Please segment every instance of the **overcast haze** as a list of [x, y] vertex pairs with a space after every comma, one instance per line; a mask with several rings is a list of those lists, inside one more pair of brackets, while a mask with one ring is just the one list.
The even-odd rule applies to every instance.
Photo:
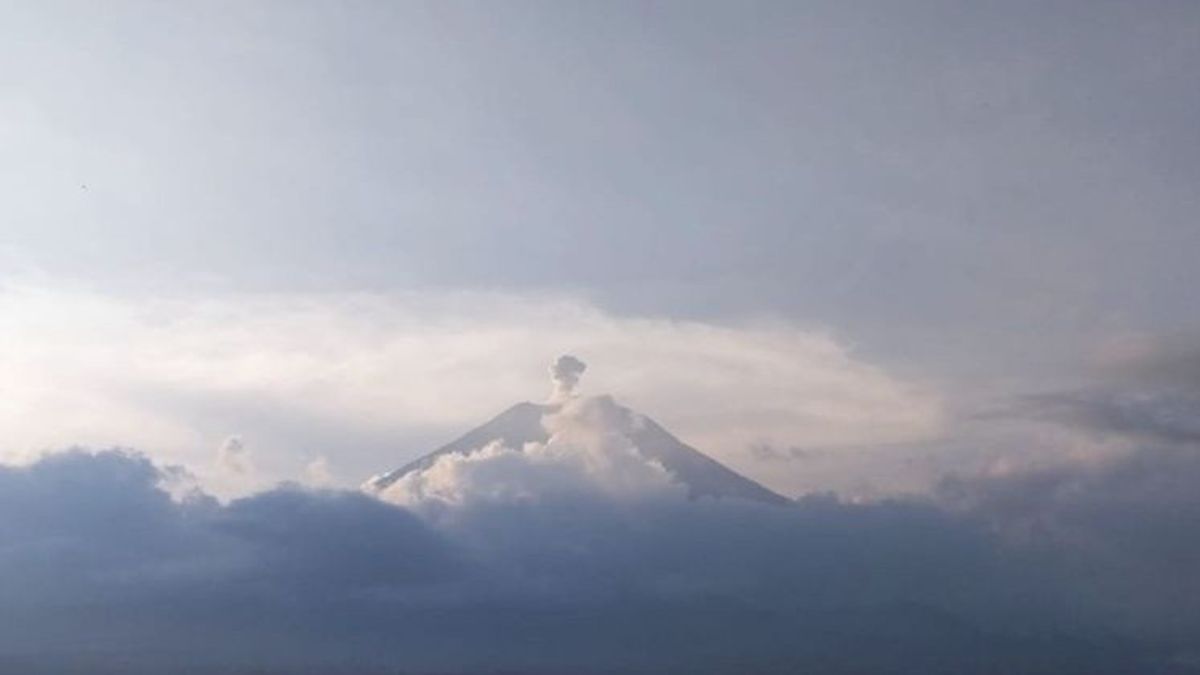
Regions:
[[[27, 581], [10, 599], [36, 613], [27, 654], [0, 639], [0, 656], [24, 667], [93, 669], [132, 650], [150, 670], [174, 652], [201, 666], [292, 666], [288, 631], [256, 636], [252, 602], [319, 635], [331, 606], [347, 619], [301, 661], [383, 667], [393, 626], [416, 606], [460, 625], [477, 652], [457, 663], [437, 621], [413, 627], [411, 669], [627, 669], [749, 664], [881, 673], [906, 661], [971, 673], [971, 653], [995, 654], [1009, 672], [1187, 671], [1200, 660], [1197, 563], [1200, 424], [1200, 5], [1192, 2], [503, 2], [0, 2], [0, 500], [10, 500], [0, 521], [0, 578]], [[687, 502], [620, 433], [584, 416], [527, 449], [503, 446], [420, 477], [444, 492], [382, 503], [353, 491], [368, 477], [408, 464], [521, 401], [570, 400], [545, 372], [564, 353], [588, 364], [573, 394], [608, 394], [738, 472], [800, 503], [786, 515], [740, 504]], [[127, 618], [92, 654], [61, 656], [53, 572], [74, 570], [63, 550], [86, 556], [95, 573], [76, 590], [97, 608], [119, 597]], [[613, 625], [627, 620], [625, 602], [649, 635], [700, 608], [681, 641], [636, 664], [616, 657], [629, 635], [576, 633], [547, 619], [546, 608]], [[190, 598], [155, 647], [119, 637], [170, 597]], [[78, 515], [110, 508], [142, 526], [127, 560], [111, 523], [77, 532]], [[840, 645], [891, 644], [894, 625], [921, 624], [883, 664], [854, 661]], [[532, 494], [590, 524], [591, 539], [523, 501]], [[778, 650], [774, 632], [825, 635], [822, 649]], [[738, 552], [715, 563], [671, 571], [684, 552], [707, 555], [727, 544]], [[346, 530], [346, 542], [323, 541], [297, 512]], [[193, 630], [219, 637], [202, 664], [185, 637]], [[329, 591], [288, 611], [286, 597], [312, 584]], [[1091, 641], [1114, 637], [1119, 651], [1094, 662]], [[729, 639], [718, 655], [687, 647], [716, 635]], [[379, 527], [395, 534], [394, 549], [371, 550]], [[1095, 564], [1085, 582], [1071, 582], [1080, 558]], [[281, 579], [266, 572], [282, 560], [297, 565]], [[529, 653], [552, 635], [561, 651]], [[671, 532], [711, 528], [712, 541]], [[523, 626], [492, 642], [495, 625]], [[829, 610], [815, 620], [801, 597]], [[1003, 593], [1038, 601], [1009, 607]]]
[[681, 5], [287, 3], [111, 4], [103, 12], [74, 4], [9, 5], [4, 24], [5, 238], [7, 265], [123, 292], [170, 291], [480, 288], [577, 292], [619, 312], [711, 317], [769, 313], [846, 330], [855, 341], [917, 343], [948, 332], [997, 347], [1037, 323], [1041, 339], [1102, 331], [1195, 328], [1190, 254], [1197, 248], [1197, 28], [1192, 3], [1092, 3], [984, 3], [969, 9], [949, 3]]

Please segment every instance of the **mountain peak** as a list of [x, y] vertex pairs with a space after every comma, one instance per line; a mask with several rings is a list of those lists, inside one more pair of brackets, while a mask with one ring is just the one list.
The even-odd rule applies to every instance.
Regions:
[[788, 499], [741, 475], [681, 441], [653, 420], [619, 404], [610, 396], [577, 397], [571, 394], [585, 366], [575, 357], [563, 356], [550, 369], [555, 383], [554, 396], [546, 403], [523, 402], [510, 407], [491, 420], [432, 452], [395, 470], [371, 478], [363, 486], [366, 491], [385, 496], [387, 491], [407, 477], [419, 478], [443, 460], [452, 461], [456, 458], [477, 457], [480, 452], [498, 445], [516, 452], [528, 452], [530, 448], [544, 448], [558, 440], [560, 446], [571, 447], [563, 439], [586, 444], [592, 439], [603, 445], [620, 447], [636, 454], [643, 462], [668, 474], [670, 480], [683, 486], [690, 498], [736, 498], [775, 504], [787, 503]]

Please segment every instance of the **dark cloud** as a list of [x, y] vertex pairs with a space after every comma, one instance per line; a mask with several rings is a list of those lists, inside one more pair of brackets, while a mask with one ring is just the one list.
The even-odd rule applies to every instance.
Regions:
[[1018, 406], [1020, 415], [1063, 422], [1104, 434], [1120, 434], [1141, 440], [1162, 443], [1200, 443], [1200, 390], [1166, 389], [1133, 390], [1122, 388], [1118, 389], [1100, 389], [1035, 395], [1027, 397]]
[[1102, 623], [1118, 633], [1173, 644], [1193, 662], [1200, 639], [1200, 623], [1191, 609], [1200, 593], [1200, 491], [1200, 380], [1195, 379], [1196, 350], [1155, 348], [1140, 350], [1112, 363], [1091, 387], [1025, 396], [991, 417], [1019, 423], [1046, 422], [1079, 432], [1097, 444], [1093, 453], [1084, 445], [1074, 456], [1034, 458], [1022, 469], [947, 478], [936, 490], [938, 501], [949, 510], [968, 517], [1001, 538], [1006, 550], [1020, 552], [1025, 568], [1034, 569], [1074, 597], [1081, 615]]
[[[1096, 474], [962, 480], [944, 489], [950, 511], [930, 503], [887, 502], [856, 507], [825, 496], [782, 507], [730, 501], [639, 498], [618, 502], [585, 495], [469, 506], [435, 522], [361, 494], [282, 487], [224, 505], [199, 493], [175, 500], [161, 486], [177, 474], [134, 454], [69, 452], [23, 467], [0, 468], [0, 666], [27, 672], [331, 672], [796, 672], [1067, 673], [1188, 671], [1168, 661], [1200, 644], [1184, 591], [1194, 590], [1195, 526], [1200, 509], [1189, 488], [1200, 476], [1195, 457], [1148, 455]], [[1115, 621], [1104, 611], [1138, 591], [1118, 578], [1131, 570], [1152, 585]], [[1011, 538], [1012, 525], [1033, 519], [1035, 538]], [[1091, 573], [1081, 585], [1065, 581], [1090, 565]], [[1128, 631], [1128, 618], [1162, 618]]]
[[1193, 334], [1168, 334], [1164, 335], [1143, 335], [1116, 341], [1106, 358], [1101, 358], [1100, 369], [1108, 378], [1137, 385], [1200, 392], [1200, 336]]
[[1100, 352], [1092, 370], [1093, 384], [1083, 388], [1045, 393], [1025, 397], [1009, 411], [1012, 415], [1061, 422], [1101, 434], [1119, 434], [1143, 443], [1160, 444], [1200, 444], [1200, 352], [1195, 337], [1141, 335], [1113, 342]]
[[785, 461], [809, 459], [819, 451], [794, 446], [780, 447], [766, 443], [753, 443], [748, 448], [749, 454], [754, 458], [765, 461]]
[[1193, 610], [1195, 598], [1200, 597], [1200, 576], [1196, 568], [1200, 553], [1200, 451], [1191, 447], [1148, 446], [1123, 457], [1089, 466], [1066, 465], [1001, 476], [948, 479], [939, 490], [944, 504], [979, 521], [1028, 557], [1029, 565], [1072, 589], [1072, 593], [1097, 617], [1103, 616], [1120, 631], [1143, 636], [1152, 635], [1197, 647], [1200, 623]]
[[357, 493], [309, 491], [287, 486], [225, 505], [198, 493], [176, 502], [160, 485], [166, 475], [143, 457], [120, 452], [70, 453], [48, 457], [27, 468], [0, 468], [0, 575], [5, 579], [0, 595], [7, 611], [1, 621], [0, 654], [63, 668], [77, 661], [89, 670], [139, 665], [151, 670], [182, 661], [195, 665], [238, 663], [288, 665], [326, 650], [333, 632], [343, 637], [356, 626], [352, 619], [365, 617], [387, 592], [435, 585], [462, 565], [450, 546], [412, 515]]

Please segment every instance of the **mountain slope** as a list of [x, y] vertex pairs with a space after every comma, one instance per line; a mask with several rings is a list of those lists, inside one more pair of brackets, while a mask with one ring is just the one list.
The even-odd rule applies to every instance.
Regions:
[[[678, 439], [654, 421], [616, 404], [609, 397], [602, 397], [606, 407], [617, 412], [606, 423], [614, 427], [610, 430], [626, 436], [643, 456], [662, 465], [677, 481], [685, 486], [690, 497], [737, 498], [776, 504], [788, 503], [788, 499], [735, 472]], [[395, 470], [370, 479], [363, 487], [369, 491], [381, 492], [408, 474], [429, 469], [441, 456], [474, 453], [493, 441], [499, 441], [508, 447], [521, 448], [527, 443], [545, 443], [550, 436], [542, 421], [562, 409], [559, 403], [539, 404], [524, 402], [513, 406], [488, 422], [440, 448]]]

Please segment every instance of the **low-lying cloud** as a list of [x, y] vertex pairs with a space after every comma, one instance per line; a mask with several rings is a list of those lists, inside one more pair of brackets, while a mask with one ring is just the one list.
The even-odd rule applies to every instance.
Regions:
[[[475, 673], [479, 672], [1162, 673], [1200, 673], [1199, 550], [1200, 458], [1190, 380], [1155, 376], [1013, 398], [997, 415], [954, 418], [951, 437], [931, 443], [928, 475], [952, 474], [927, 496], [859, 503], [817, 494], [783, 506], [728, 499], [697, 498], [609, 423], [603, 398], [568, 397], [543, 441], [513, 447], [498, 441], [469, 456], [446, 456], [375, 495], [310, 486], [363, 478], [343, 461], [360, 452], [373, 472], [402, 464], [434, 444], [394, 458], [393, 430], [424, 414], [458, 432], [492, 414], [509, 389], [540, 393], [543, 360], [565, 346], [602, 364], [581, 387], [577, 367], [563, 370], [573, 388], [616, 391], [706, 451], [705, 439], [736, 438], [766, 466], [813, 474], [795, 485], [839, 488], [812, 467], [844, 460], [849, 447], [867, 464], [899, 443], [915, 447], [946, 424], [939, 398], [865, 364], [831, 338], [789, 328], [746, 329], [614, 318], [578, 304], [511, 304], [494, 314], [471, 312], [371, 297], [360, 304], [272, 298], [208, 306], [81, 304], [79, 313], [31, 311], [6, 295], [19, 320], [0, 327], [17, 347], [3, 357], [13, 373], [0, 406], [10, 445], [27, 449], [114, 438], [131, 429], [130, 446], [151, 443], [153, 453], [61, 451], [0, 469], [0, 670], [25, 673], [163, 673], [188, 663], [189, 672]], [[284, 456], [311, 485], [272, 484]], [[170, 457], [207, 461], [209, 474], [171, 465]]]
[[[26, 466], [0, 466], [0, 598], [7, 610], [0, 619], [0, 665], [28, 672], [170, 672], [184, 662], [195, 672], [473, 672], [570, 672], [1075, 673], [1185, 673], [1200, 647], [1200, 623], [1195, 616], [1195, 522], [1200, 513], [1200, 456], [1146, 452], [1091, 471], [964, 478], [946, 485], [938, 499], [855, 505], [815, 496], [784, 507], [736, 500], [691, 499], [619, 445], [568, 460], [582, 446], [613, 441], [573, 437], [574, 447], [499, 448], [432, 468], [403, 508], [360, 493], [282, 486], [225, 504], [197, 491], [171, 494], [187, 474], [125, 451], [56, 453]], [[614, 475], [635, 476], [637, 489], [611, 489]]]
[[469, 454], [450, 453], [439, 457], [427, 468], [411, 471], [379, 493], [382, 498], [421, 512], [440, 512], [450, 508], [458, 512], [512, 503], [538, 503], [546, 500], [591, 498], [640, 502], [653, 499], [683, 500], [689, 492], [659, 463], [643, 457], [630, 437], [622, 432], [619, 417], [625, 414], [610, 397], [574, 398], [542, 419], [549, 438], [544, 442], [526, 442], [520, 447], [509, 447], [498, 439]]

